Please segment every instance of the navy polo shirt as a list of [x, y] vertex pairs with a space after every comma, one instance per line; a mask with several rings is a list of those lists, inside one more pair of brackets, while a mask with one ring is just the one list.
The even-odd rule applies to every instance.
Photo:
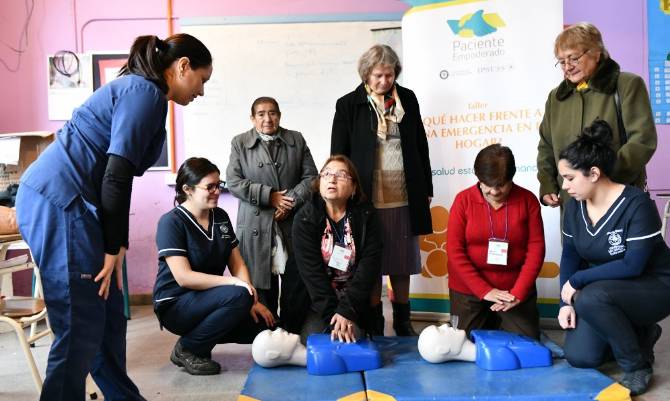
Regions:
[[178, 206], [161, 217], [158, 224], [156, 239], [158, 251], [159, 266], [156, 282], [154, 288], [154, 301], [175, 297], [191, 290], [179, 286], [173, 276], [164, 258], [171, 256], [183, 256], [187, 258], [193, 271], [215, 275], [223, 275], [232, 251], [239, 243], [234, 232], [229, 216], [224, 210], [218, 207], [210, 210], [209, 227], [205, 228], [200, 225], [192, 214], [182, 206]]
[[604, 216], [594, 225], [590, 222], [585, 201], [570, 200], [566, 206], [563, 223], [563, 255], [561, 263], [561, 287], [568, 279], [574, 288], [579, 289], [592, 282], [600, 280], [633, 278], [642, 274], [652, 274], [670, 285], [670, 252], [661, 235], [661, 223], [656, 206], [647, 193], [635, 187], [626, 186], [619, 198], [615, 201]]

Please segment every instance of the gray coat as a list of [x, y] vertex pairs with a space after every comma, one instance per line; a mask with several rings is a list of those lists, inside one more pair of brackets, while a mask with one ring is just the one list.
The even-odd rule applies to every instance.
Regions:
[[266, 149], [261, 143], [259, 135], [253, 129], [232, 138], [230, 159], [226, 172], [227, 185], [230, 192], [240, 200], [237, 218], [237, 235], [240, 242], [241, 254], [250, 271], [253, 285], [260, 289], [269, 289], [271, 274], [271, 242], [273, 217], [275, 210], [270, 204], [270, 192], [287, 189], [287, 195], [295, 198], [295, 206], [291, 214], [279, 224], [289, 255], [292, 256], [291, 230], [293, 218], [299, 209], [311, 196], [310, 183], [318, 174], [310, 151], [301, 133], [280, 128], [277, 134], [281, 143], [275, 165]]

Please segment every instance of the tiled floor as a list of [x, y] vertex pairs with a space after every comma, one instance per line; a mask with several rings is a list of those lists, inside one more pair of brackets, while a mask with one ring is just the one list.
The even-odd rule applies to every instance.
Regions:
[[[222, 374], [214, 376], [191, 376], [171, 364], [167, 358], [177, 337], [167, 332], [159, 330], [157, 322], [149, 306], [133, 307], [133, 318], [129, 323], [127, 353], [129, 374], [141, 390], [143, 395], [150, 401], [217, 401], [236, 400], [252, 362], [248, 345], [218, 345], [214, 351], [214, 358], [224, 367]], [[37, 396], [26, 363], [13, 333], [2, 333], [0, 337], [0, 401], [21, 401], [36, 400]], [[642, 401], [670, 401], [670, 318], [662, 322], [664, 333], [656, 347], [656, 359], [654, 381], [650, 391], [635, 400]], [[44, 374], [50, 340], [41, 340], [33, 350], [40, 370]], [[604, 367], [603, 371], [615, 378], [620, 377], [620, 372], [614, 363]], [[549, 336], [561, 343], [561, 331], [549, 331]], [[387, 334], [392, 334], [388, 317], [387, 319]], [[428, 323], [415, 323], [417, 329], [424, 327]], [[390, 307], [385, 307], [385, 314], [390, 315]]]

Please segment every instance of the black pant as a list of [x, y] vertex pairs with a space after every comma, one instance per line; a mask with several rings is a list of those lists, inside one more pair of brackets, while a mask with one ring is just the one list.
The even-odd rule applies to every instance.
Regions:
[[670, 314], [670, 287], [654, 276], [644, 275], [633, 279], [619, 280], [602, 280], [587, 285], [579, 291], [574, 304], [577, 317], [575, 329], [567, 331], [564, 349], [566, 358], [571, 365], [578, 367], [596, 367], [602, 364], [611, 352], [622, 369], [627, 372], [647, 367], [648, 363], [641, 350], [639, 333], [643, 333], [656, 323]]
[[266, 328], [261, 319], [257, 325], [250, 316], [250, 309], [253, 304], [253, 299], [245, 287], [227, 285], [212, 288], [202, 291], [190, 291], [161, 305], [156, 308], [161, 324], [171, 332], [180, 336], [181, 345], [187, 350], [199, 356], [210, 357], [211, 351], [216, 344], [229, 343], [251, 343], [257, 334]]
[[275, 316], [279, 316], [280, 326], [289, 332], [294, 333], [300, 333], [306, 315], [309, 309], [310, 302], [310, 298], [305, 286], [298, 273], [295, 258], [291, 255], [287, 261], [284, 274], [281, 275], [281, 297], [280, 290], [279, 276], [275, 275], [271, 276], [271, 289], [257, 289], [259, 301], [265, 305]]
[[516, 333], [539, 339], [539, 314], [536, 303], [537, 299], [537, 294], [533, 293], [528, 296], [526, 300], [506, 312], [494, 312], [490, 310], [492, 302], [481, 300], [474, 296], [450, 290], [450, 301], [451, 307], [450, 314], [453, 316], [458, 316], [458, 328], [466, 331], [469, 337], [471, 330], [479, 329], [496, 330], [503, 330], [509, 332]]

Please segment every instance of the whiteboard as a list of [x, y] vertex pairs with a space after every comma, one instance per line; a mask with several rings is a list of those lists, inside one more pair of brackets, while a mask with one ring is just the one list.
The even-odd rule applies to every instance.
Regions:
[[250, 106], [255, 99], [263, 95], [277, 98], [281, 111], [281, 127], [298, 131], [304, 135], [318, 169], [329, 155], [331, 127], [337, 99], [353, 90], [361, 81], [357, 72], [358, 58], [374, 43], [390, 44], [400, 55], [400, 21], [357, 21], [352, 22], [337, 22], [184, 26], [182, 30], [199, 38], [212, 51], [214, 68], [211, 79], [205, 86], [205, 95], [184, 108], [184, 147], [185, 157], [199, 156], [209, 158], [224, 172], [228, 163], [232, 137], [252, 128]]

